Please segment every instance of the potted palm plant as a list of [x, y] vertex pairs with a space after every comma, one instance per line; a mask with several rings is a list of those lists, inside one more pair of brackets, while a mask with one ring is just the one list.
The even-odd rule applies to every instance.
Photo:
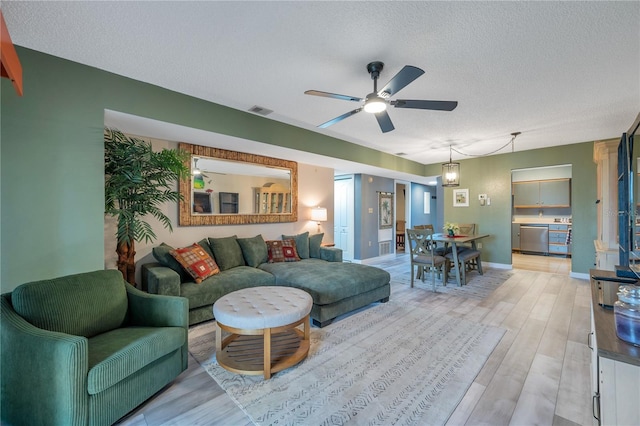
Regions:
[[180, 178], [189, 175], [187, 163], [189, 156], [187, 152], [174, 149], [153, 150], [150, 142], [127, 136], [117, 129], [105, 128], [105, 214], [117, 217], [117, 266], [127, 282], [135, 285], [135, 241], [153, 242], [157, 238], [151, 226], [144, 218], [153, 217], [160, 221], [164, 227], [172, 231], [171, 220], [162, 212], [161, 207], [164, 203], [181, 201], [182, 197], [175, 184]]

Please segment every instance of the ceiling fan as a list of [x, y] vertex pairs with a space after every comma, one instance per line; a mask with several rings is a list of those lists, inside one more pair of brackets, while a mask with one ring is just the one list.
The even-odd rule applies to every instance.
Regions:
[[321, 124], [316, 127], [326, 128], [363, 110], [374, 114], [383, 133], [391, 131], [395, 128], [386, 110], [388, 104], [398, 108], [407, 108], [432, 110], [451, 111], [457, 107], [457, 101], [410, 100], [404, 99], [391, 100], [389, 98], [401, 90], [424, 73], [423, 69], [408, 65], [404, 66], [381, 90], [377, 90], [377, 80], [384, 66], [384, 62], [377, 61], [367, 64], [367, 70], [374, 81], [373, 92], [368, 94], [364, 99], [356, 97], [314, 90], [304, 91], [305, 94], [364, 103], [360, 107]]

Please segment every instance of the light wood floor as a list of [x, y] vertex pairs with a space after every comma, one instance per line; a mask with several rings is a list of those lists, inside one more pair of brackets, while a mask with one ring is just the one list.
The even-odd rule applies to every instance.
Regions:
[[[412, 297], [428, 305], [450, 306], [449, 314], [505, 328], [507, 331], [450, 419], [448, 425], [591, 425], [590, 370], [590, 350], [586, 344], [590, 326], [589, 306], [590, 294], [588, 281], [569, 277], [568, 272], [543, 273], [521, 269], [514, 269], [514, 275], [485, 300], [479, 301], [403, 286], [393, 286], [391, 295], [410, 292]], [[189, 368], [178, 379], [123, 420], [122, 425], [248, 425], [253, 424], [197, 362], [190, 357]], [[400, 254], [377, 265], [390, 270], [406, 267], [409, 270], [409, 258], [407, 254]], [[532, 256], [533, 262], [526, 256], [527, 265], [542, 262], [546, 257]], [[521, 264], [516, 255], [513, 266]]]

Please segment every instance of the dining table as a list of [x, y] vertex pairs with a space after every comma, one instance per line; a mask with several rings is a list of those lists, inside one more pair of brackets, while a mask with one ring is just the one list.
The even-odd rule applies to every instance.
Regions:
[[[477, 246], [476, 242], [479, 240], [491, 236], [487, 234], [457, 235], [451, 236], [442, 233], [432, 234], [432, 240], [436, 242], [443, 243], [446, 251], [449, 245], [451, 246], [454, 265], [458, 266], [458, 246], [464, 244], [471, 243], [471, 249], [477, 250]], [[477, 257], [477, 266], [479, 274], [483, 275], [481, 260], [480, 256]], [[457, 285], [461, 287], [461, 274], [457, 272], [456, 277]]]

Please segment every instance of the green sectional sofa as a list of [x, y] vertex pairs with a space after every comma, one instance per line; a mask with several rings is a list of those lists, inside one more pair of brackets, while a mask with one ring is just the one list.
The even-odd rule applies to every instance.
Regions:
[[8, 425], [111, 425], [171, 382], [188, 367], [188, 341], [187, 302], [184, 298], [150, 295], [127, 284], [118, 270], [102, 270], [23, 284], [10, 293], [0, 295], [1, 339], [1, 423]]
[[300, 261], [268, 263], [267, 244], [261, 235], [250, 238], [225, 237], [204, 239], [197, 243], [210, 254], [220, 268], [220, 272], [197, 283], [170, 254], [172, 248], [164, 243], [154, 248], [152, 253], [158, 262], [142, 265], [143, 288], [151, 293], [186, 297], [189, 301], [189, 325], [213, 319], [212, 307], [216, 300], [233, 291], [249, 287], [266, 286], [289, 286], [307, 291], [313, 298], [311, 317], [315, 326], [324, 327], [341, 315], [375, 302], [387, 302], [390, 294], [390, 274], [380, 268], [354, 263], [343, 263], [341, 249], [321, 246], [322, 234], [311, 236], [306, 232], [298, 235], [282, 237], [294, 240]]

